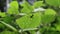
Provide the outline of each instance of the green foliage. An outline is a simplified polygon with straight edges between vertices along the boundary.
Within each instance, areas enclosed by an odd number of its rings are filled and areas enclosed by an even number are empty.
[[[31,26],[32,27],[36,27],[40,26],[41,22],[41,13],[39,12],[35,13],[34,13],[32,17]],[[33,26],[33,24],[34,24],[34,25]]]
[[[32,34],[36,34],[36,31],[28,31]]]
[[[57,31],[60,31],[60,25],[57,21],[57,25],[56,23],[55,26]]]
[[[16,22],[21,28],[29,28],[31,22],[30,21],[30,16],[28,15],[25,16],[17,19]]]
[[[47,24],[48,24],[54,21],[55,20],[56,12],[52,9],[46,9],[43,15],[42,16],[42,23]]]
[[[59,7],[60,5],[59,2],[60,2],[60,0],[45,0],[45,3],[43,3],[43,0],[34,2],[33,5],[30,5],[29,3],[24,0],[24,2],[22,4],[20,4],[21,7],[23,7],[19,9],[18,2],[15,0],[15,1],[14,0],[10,3],[10,7],[8,8],[7,12],[0,12],[0,31],[2,29],[2,31],[0,32],[0,34],[20,34],[21,33],[21,34],[27,34],[27,32],[29,31],[30,34],[36,34],[37,31],[40,31],[40,33],[39,34],[41,33],[41,34],[60,34],[60,15],[58,14],[58,11],[60,11],[59,9],[60,9]],[[40,7],[44,9],[39,9],[42,10],[45,9],[44,11],[37,11],[37,12],[33,12],[35,9]],[[24,13],[25,15],[20,15],[20,13]],[[47,6],[47,3],[49,6]],[[53,6],[52,8],[51,6]],[[19,11],[19,10],[21,10]],[[20,29],[20,28],[22,28]],[[35,29],[35,28],[37,28]],[[9,30],[7,31],[7,30]],[[26,31],[28,31],[26,32]],[[47,6],[47,7],[46,6]],[[54,7],[54,8],[53,8]],[[18,10],[19,9],[19,10]],[[38,9],[37,9],[38,10]],[[5,30],[6,29],[6,30]],[[58,32],[57,32],[58,31]]]
[[[13,1],[10,3],[10,7],[8,9],[7,13],[10,14],[15,14],[15,15],[19,14],[18,7],[19,9],[18,5],[18,2],[17,1]]]
[[[5,28],[5,24],[4,26],[1,22],[0,25],[0,29],[4,29]]]
[[[3,17],[7,16],[6,15],[6,13],[2,12],[0,12],[0,16]]]
[[[16,22],[21,28],[34,28],[39,26],[41,22],[41,13],[34,13],[32,18],[29,18],[32,16],[28,15],[27,15],[17,19]]]
[[[48,31],[43,34],[60,34],[60,32],[52,31]]]
[[[44,1],[38,1],[34,3],[33,6],[34,8],[38,8],[44,5],[43,2]]]
[[[19,34],[17,32],[5,31],[4,31],[0,33],[1,34]]]
[[[52,6],[58,6],[56,7],[60,6],[60,3],[59,5],[60,1],[60,0],[52,0],[54,1],[50,0],[45,0],[47,4],[51,5]]]
[[[20,5],[23,7],[21,11],[23,13],[31,13],[33,11],[33,7],[27,2],[26,1],[22,4]]]
[[[7,23],[11,23],[13,19],[13,17],[9,16],[7,16],[2,19],[2,20]]]
[[[58,14],[57,19],[60,24],[60,15],[59,16]]]

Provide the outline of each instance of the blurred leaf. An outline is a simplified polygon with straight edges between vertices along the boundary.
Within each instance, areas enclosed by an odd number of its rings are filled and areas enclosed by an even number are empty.
[[[39,26],[41,22],[41,13],[34,13],[34,15],[31,19],[31,16],[29,15],[24,16],[16,20],[16,22],[20,27],[24,29],[25,28],[35,28]]]
[[[31,25],[31,28],[40,26],[41,22],[41,13],[39,12],[35,12],[37,13],[34,13],[31,19],[32,19],[31,23],[30,27]]]
[[[29,15],[25,15],[27,16],[24,16],[16,20],[16,23],[20,26],[18,27],[25,28],[29,28],[30,22],[31,24],[30,20],[30,16]]]
[[[30,34],[36,34],[36,31],[30,31],[29,30]]]
[[[57,19],[60,24],[60,15],[59,16],[58,14]]]
[[[3,17],[7,16],[6,15],[6,13],[2,12],[0,12],[0,16]]]
[[[43,15],[42,16],[42,23],[47,24],[49,24],[54,21],[56,16],[56,12],[52,9],[46,9]]]
[[[43,34],[60,34],[60,32],[52,31],[47,31]]]
[[[7,16],[3,18],[3,21],[9,24],[12,22],[13,18],[11,16]]]
[[[4,29],[5,27],[6,26],[0,23],[0,29]]]
[[[43,2],[44,1],[39,1],[35,2],[33,6],[34,8],[38,8],[44,5]]]
[[[19,9],[18,4],[18,2],[17,1],[13,1],[10,3],[10,7],[8,9],[7,13],[10,14],[17,14],[15,15],[19,14],[18,7]]]
[[[50,0],[45,0],[47,4],[48,4],[52,6],[60,6],[60,0],[52,0],[54,1]]]
[[[26,13],[31,13],[33,10],[33,8],[29,3],[25,1],[23,4],[20,5],[23,7],[21,11],[21,12]]]
[[[56,30],[59,31],[60,31],[60,24],[58,23],[59,24],[55,24]]]
[[[4,31],[0,33],[1,34],[19,34],[17,32],[5,31]]]

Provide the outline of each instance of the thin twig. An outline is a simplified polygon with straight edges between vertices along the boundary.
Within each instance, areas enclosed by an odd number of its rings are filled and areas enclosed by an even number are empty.
[[[22,32],[26,31],[37,30],[39,28],[31,28],[27,29],[19,30],[19,32],[21,32],[24,31]]]

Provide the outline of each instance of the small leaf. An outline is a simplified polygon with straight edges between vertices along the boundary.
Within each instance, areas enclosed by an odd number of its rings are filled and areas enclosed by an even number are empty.
[[[38,8],[44,5],[43,2],[44,1],[39,1],[35,2],[33,6],[34,8]]]
[[[7,16],[6,15],[6,13],[2,12],[0,12],[0,16],[3,17]]]
[[[47,4],[48,4],[52,6],[60,6],[60,0],[52,0],[54,1],[50,0],[45,0]]]
[[[10,14],[19,14],[18,7],[19,9],[18,4],[18,2],[16,1],[14,1],[10,3],[10,7],[8,9],[7,13]]]
[[[48,24],[54,21],[55,20],[56,12],[52,9],[46,9],[43,15],[42,16],[42,23],[47,24]]]
[[[20,5],[23,7],[21,11],[23,13],[31,13],[33,11],[33,7],[27,2],[26,1],[22,4]]]
[[[56,30],[59,31],[60,31],[60,24],[58,23],[59,24],[55,24]]]

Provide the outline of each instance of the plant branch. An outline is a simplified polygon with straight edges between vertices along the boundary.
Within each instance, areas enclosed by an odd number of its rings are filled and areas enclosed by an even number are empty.
[[[21,30],[20,28],[19,32],[29,31],[33,30],[37,30],[39,28],[28,28],[30,29],[25,29]]]

